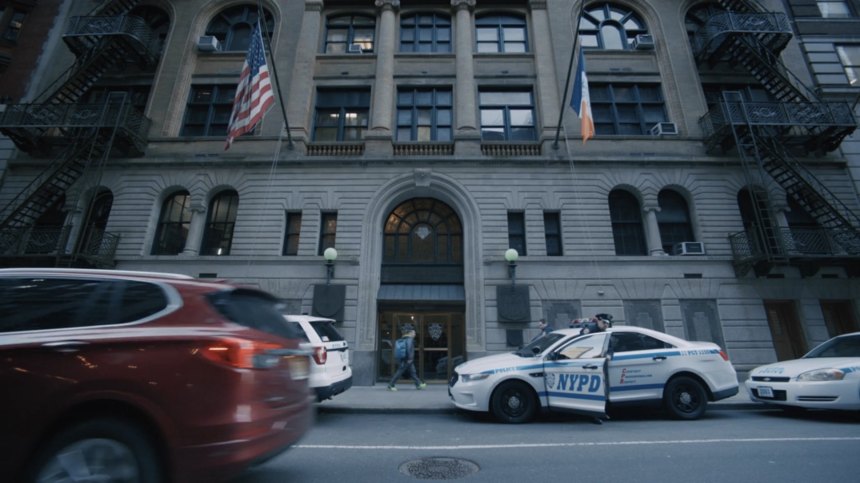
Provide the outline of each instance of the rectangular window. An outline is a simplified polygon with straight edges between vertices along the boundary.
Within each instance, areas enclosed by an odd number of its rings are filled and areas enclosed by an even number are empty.
[[[337,213],[334,212],[321,213],[321,228],[318,255],[322,255],[327,248],[331,247],[335,247],[336,232],[337,226]]]
[[[317,93],[316,107],[313,134],[313,140],[319,142],[345,142],[358,141],[362,139],[363,133],[368,127],[370,99],[370,89],[320,89]]]
[[[286,230],[283,249],[283,255],[288,256],[294,256],[298,254],[298,248],[300,231],[301,227],[302,213],[299,211],[288,211],[286,214]]]
[[[848,83],[852,86],[860,86],[860,45],[842,45],[836,46],[836,50],[844,68],[845,73],[848,79]]]
[[[853,16],[850,8],[846,1],[817,1],[818,8],[823,18],[850,18]]]
[[[451,52],[451,45],[452,33],[450,17],[433,13],[428,13],[402,17],[400,33],[400,52],[447,53]]]
[[[508,212],[508,227],[509,247],[516,249],[520,256],[524,256],[528,253],[526,252],[525,229],[525,220],[523,212],[512,212]]]
[[[7,18],[3,18],[6,14],[5,9],[0,10],[0,20],[4,21],[5,25],[0,24],[0,30],[2,30],[2,39],[11,42],[17,42],[24,24],[24,21],[27,15],[25,12],[13,8],[11,15]]]
[[[548,256],[562,256],[562,244],[561,235],[560,216],[560,212],[544,212],[544,224],[546,243],[546,251]]]
[[[596,134],[639,135],[649,134],[650,129],[657,123],[668,121],[660,84],[592,83],[589,87]]]
[[[198,85],[192,86],[187,105],[181,136],[219,136],[226,137],[236,87],[235,83],[228,85]]]
[[[529,141],[536,140],[535,111],[532,91],[528,89],[509,90],[491,89],[481,89],[479,95],[482,139],[489,141]]]
[[[450,88],[399,88],[397,96],[397,141],[452,141],[452,92]]]

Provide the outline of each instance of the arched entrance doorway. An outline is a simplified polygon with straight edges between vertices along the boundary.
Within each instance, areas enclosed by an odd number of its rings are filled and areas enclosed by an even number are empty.
[[[454,366],[465,359],[465,294],[463,284],[463,231],[459,216],[445,203],[432,198],[414,198],[403,202],[392,210],[386,218],[383,233],[383,250],[380,288],[377,299],[378,307],[377,339],[379,343],[377,353],[378,380],[388,380],[396,367],[392,349],[397,338],[409,330],[416,330],[416,367],[421,378],[427,381],[445,381],[450,377]]]

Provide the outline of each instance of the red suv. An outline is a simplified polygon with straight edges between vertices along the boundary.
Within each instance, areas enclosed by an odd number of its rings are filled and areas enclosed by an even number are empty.
[[[283,323],[276,298],[265,292],[224,283],[212,283],[180,275],[135,272],[67,269],[4,269],[0,271],[0,388],[0,475],[7,481],[68,481],[207,482],[226,479],[289,448],[311,427],[314,418],[313,393],[308,389],[309,357],[299,346],[299,335]]]

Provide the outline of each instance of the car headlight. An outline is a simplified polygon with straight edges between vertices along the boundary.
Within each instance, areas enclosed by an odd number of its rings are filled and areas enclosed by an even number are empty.
[[[474,374],[462,374],[460,377],[463,382],[473,382],[486,379],[491,374],[485,373],[478,373]]]
[[[797,381],[831,381],[842,380],[844,377],[844,372],[838,369],[832,368],[828,368],[826,369],[818,369],[806,372],[799,375],[798,374]]]

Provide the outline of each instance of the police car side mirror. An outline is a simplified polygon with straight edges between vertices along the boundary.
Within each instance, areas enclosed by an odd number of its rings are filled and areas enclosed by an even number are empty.
[[[539,347],[532,347],[531,349],[534,356],[536,356],[540,354],[541,350]]]

